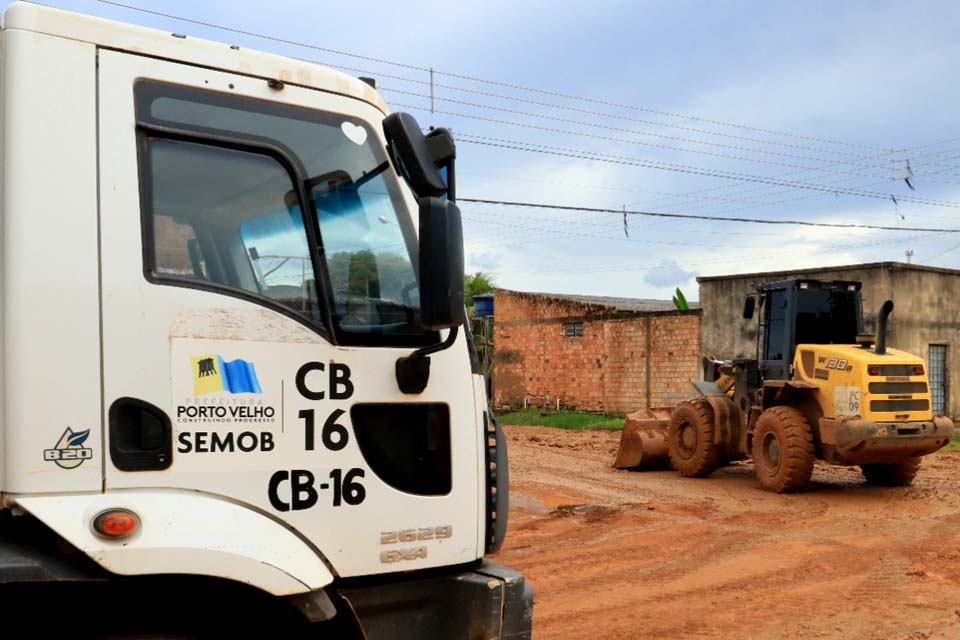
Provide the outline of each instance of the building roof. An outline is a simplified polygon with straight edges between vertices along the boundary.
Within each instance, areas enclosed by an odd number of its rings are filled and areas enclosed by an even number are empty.
[[[715,276],[697,277],[698,283],[703,282],[752,278],[769,280],[779,278],[784,278],[794,275],[800,275],[869,270],[873,269],[880,270],[907,270],[931,272],[954,276],[960,276],[960,270],[899,262],[876,262],[868,263],[789,270],[758,272]]]
[[[526,292],[503,289],[496,289],[506,293],[550,298],[605,307],[624,312],[653,312],[678,311],[671,300],[647,299],[571,294],[560,294],[536,292]],[[698,304],[694,302],[689,302],[690,309],[698,309]]]

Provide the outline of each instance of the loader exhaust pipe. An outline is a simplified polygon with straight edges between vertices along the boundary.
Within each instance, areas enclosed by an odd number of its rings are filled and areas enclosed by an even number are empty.
[[[882,306],[878,315],[877,328],[877,334],[875,348],[875,353],[879,355],[885,354],[886,350],[886,345],[888,318],[893,311],[894,305],[893,300],[887,300]]]

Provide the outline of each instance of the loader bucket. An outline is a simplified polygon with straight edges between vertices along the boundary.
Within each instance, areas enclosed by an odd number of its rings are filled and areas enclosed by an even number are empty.
[[[642,410],[628,415],[626,418],[616,459],[613,465],[616,468],[644,468],[651,469],[669,467],[667,448],[667,432],[669,424],[669,413]]]

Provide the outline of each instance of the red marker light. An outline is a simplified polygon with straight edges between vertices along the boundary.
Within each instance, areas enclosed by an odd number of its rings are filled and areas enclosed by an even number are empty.
[[[93,521],[93,527],[96,532],[108,538],[121,538],[130,536],[138,530],[140,523],[138,516],[131,511],[124,509],[110,509],[99,514]]]
[[[917,365],[913,367],[913,375],[920,376],[920,375],[924,375],[924,367],[921,365]]]
[[[872,376],[875,376],[880,375],[880,367],[876,365],[872,366],[868,366],[868,374]]]

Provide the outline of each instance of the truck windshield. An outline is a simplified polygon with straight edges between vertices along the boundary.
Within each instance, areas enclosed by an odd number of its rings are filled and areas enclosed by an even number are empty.
[[[392,204],[384,176],[389,164],[385,161],[353,181],[344,172],[338,171],[311,181],[311,196],[316,208],[340,328],[343,332],[364,333],[373,330],[385,332],[403,330],[414,325],[419,307],[417,280],[409,254],[400,221]]]
[[[338,342],[345,344],[419,345],[436,339],[420,328],[416,238],[400,192],[400,185],[389,163],[380,140],[367,123],[358,118],[242,97],[142,80],[135,87],[138,123],[191,132],[201,141],[206,133],[214,138],[274,147],[290,160],[293,181],[300,181],[309,202],[304,203],[308,220],[315,214],[313,229],[319,245],[306,253],[302,250],[307,238],[291,221],[288,211],[263,212],[261,217],[246,221],[239,230],[257,276],[272,286],[295,287],[317,282],[329,290],[320,291],[319,299],[326,302]],[[291,189],[285,198],[288,209],[297,209],[298,189]],[[219,179],[223,172],[210,168],[209,179]]]

